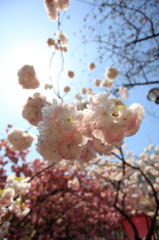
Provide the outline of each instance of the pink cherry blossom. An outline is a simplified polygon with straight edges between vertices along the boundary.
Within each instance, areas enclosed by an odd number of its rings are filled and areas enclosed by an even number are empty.
[[[8,134],[8,138],[9,142],[10,142],[15,150],[17,150],[21,151],[30,147],[34,139],[34,137],[30,134],[19,129],[15,129]]]
[[[23,88],[28,89],[33,89],[38,88],[40,84],[39,81],[36,76],[36,73],[33,66],[29,65],[24,65],[18,72],[18,79],[20,86],[21,84]]]
[[[42,113],[41,111],[43,107],[47,105],[52,105],[45,99],[47,98],[39,93],[36,93],[32,96],[34,97],[29,97],[26,104],[24,105],[22,113],[23,118],[24,118],[31,124],[37,126],[37,125],[42,119]]]

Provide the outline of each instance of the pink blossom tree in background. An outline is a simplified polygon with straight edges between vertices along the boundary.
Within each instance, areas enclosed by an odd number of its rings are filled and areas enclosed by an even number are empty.
[[[14,129],[14,126],[8,125],[6,131],[7,137],[0,140],[0,161],[1,165],[0,174],[1,184],[0,199],[0,239],[30,240],[73,239],[92,239],[96,240],[105,239],[110,240],[127,239],[121,224],[122,220],[126,219],[133,231],[134,239],[140,240],[144,237],[148,240],[157,235],[156,231],[158,223],[159,198],[158,194],[159,146],[150,146],[137,158],[130,153],[123,144],[125,137],[130,137],[138,131],[144,116],[144,109],[140,104],[134,103],[129,106],[125,105],[123,101],[106,92],[95,94],[93,87],[80,89],[85,97],[84,101],[79,93],[75,96],[76,100],[67,102],[60,92],[59,87],[55,88],[50,82],[45,85],[45,89],[53,91],[53,100],[50,101],[38,91],[27,99],[22,111],[22,117],[38,130],[36,149],[41,156],[41,159],[27,160],[28,149],[35,139],[30,130]],[[68,8],[71,3],[67,0],[45,0],[44,5],[50,19],[57,22],[58,32],[55,39],[49,38],[47,42],[49,47],[53,47],[53,53],[50,61],[51,65],[55,53],[60,52],[62,65],[57,81],[58,81],[63,70],[64,60],[64,54],[68,51],[67,46],[68,40],[66,34],[60,29],[60,14]],[[40,84],[33,65],[24,65],[18,71],[18,80],[23,89],[37,89]],[[131,217],[143,213],[151,217],[149,230],[142,237]],[[105,70],[103,83],[98,79],[94,82],[97,87],[101,84],[107,88],[111,88],[114,79],[120,74],[116,68],[111,66]],[[128,97],[126,88],[121,88],[119,93],[125,97]],[[66,95],[70,92],[70,86],[65,86],[63,90]],[[75,74],[71,69],[68,73],[68,77],[74,78]],[[90,71],[95,70],[95,62],[89,65]]]

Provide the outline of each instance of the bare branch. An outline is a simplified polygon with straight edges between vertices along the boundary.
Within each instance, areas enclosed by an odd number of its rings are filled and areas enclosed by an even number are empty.
[[[155,33],[157,34],[150,35],[143,38],[137,39],[131,42],[125,44],[126,47],[130,45],[135,44],[139,42],[145,41],[153,38],[159,37],[159,33]]]

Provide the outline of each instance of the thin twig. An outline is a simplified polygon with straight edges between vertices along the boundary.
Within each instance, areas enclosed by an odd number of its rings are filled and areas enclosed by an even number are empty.
[[[36,177],[46,170],[53,166],[55,163],[54,161],[53,163],[52,163],[38,172],[33,176],[30,178],[28,182],[30,182]]]

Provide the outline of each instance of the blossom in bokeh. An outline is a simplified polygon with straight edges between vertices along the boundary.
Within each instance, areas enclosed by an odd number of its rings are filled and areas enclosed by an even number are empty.
[[[82,88],[81,92],[82,92],[83,95],[87,94],[87,89],[86,88]]]
[[[38,122],[42,120],[42,114],[41,110],[44,106],[48,105],[52,105],[45,99],[47,98],[39,93],[36,93],[32,96],[34,97],[29,97],[26,104],[24,105],[22,113],[23,118],[27,120],[30,124],[37,126]]]
[[[47,43],[49,47],[54,46],[56,45],[56,41],[54,39],[50,38],[47,40]]]
[[[20,86],[21,84],[23,88],[28,89],[33,89],[38,88],[40,84],[39,81],[36,76],[36,73],[33,66],[29,65],[24,65],[18,72],[18,79]]]
[[[61,45],[67,45],[68,41],[68,39],[65,33],[61,31],[59,32],[58,33],[57,38]]]
[[[87,91],[89,95],[92,95],[93,93],[93,89],[92,88],[88,88]]]
[[[34,139],[34,137],[30,134],[19,129],[15,129],[8,134],[8,139],[9,141],[12,145],[15,150],[17,150],[21,151],[26,149],[30,147]]]
[[[76,93],[78,94],[75,94],[75,98],[79,101],[83,100],[82,99],[82,95],[81,97],[80,93]]]
[[[47,13],[51,20],[56,20],[58,16],[57,7],[57,0],[44,0],[45,10],[46,8]]]
[[[95,63],[90,63],[89,66],[89,68],[91,71],[95,69],[96,67]]]
[[[110,67],[106,69],[105,74],[105,78],[108,79],[113,79],[117,77],[119,73],[116,69],[117,68],[111,67]]]
[[[101,82],[101,80],[97,79],[95,80],[95,84],[97,87],[100,86]]]
[[[69,7],[70,1],[71,0],[57,0],[57,8],[61,11],[65,10]]]
[[[101,86],[105,88],[110,88],[110,90],[113,86],[113,80],[111,79],[105,79],[101,82]]]
[[[65,86],[64,89],[65,94],[66,93],[70,91],[70,87],[69,86]]]
[[[119,94],[125,99],[129,98],[128,97],[128,91],[126,87],[120,87],[118,91]]]
[[[77,108],[77,110],[83,110],[87,108],[88,101],[86,100],[84,101],[79,101],[75,103],[75,105]]]
[[[45,84],[44,87],[45,90],[50,89],[54,88],[53,87],[53,85],[51,84]]]
[[[44,0],[44,4],[47,12],[51,20],[56,20],[58,16],[58,12],[59,10],[62,11],[67,9],[70,3],[70,0]]]
[[[73,71],[68,71],[68,77],[70,78],[74,78],[74,74],[75,75]]]

